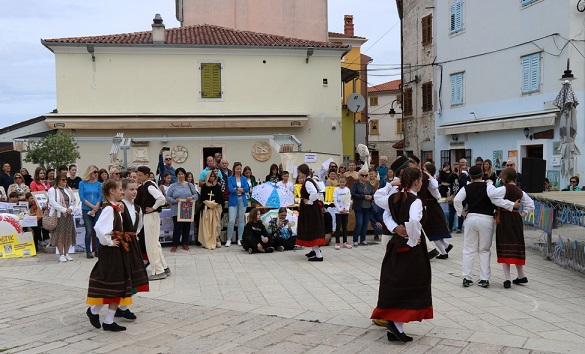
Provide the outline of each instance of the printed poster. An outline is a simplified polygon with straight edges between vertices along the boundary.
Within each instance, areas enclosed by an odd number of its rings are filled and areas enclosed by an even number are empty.
[[[549,181],[550,185],[550,191],[559,191],[560,189],[560,171],[556,170],[548,170],[547,173],[547,177]]]
[[[500,170],[502,169],[503,155],[503,150],[497,150],[493,151],[493,169],[496,170]]]
[[[518,151],[516,150],[511,150],[509,151],[508,152],[508,161],[510,161],[510,160],[514,162],[516,166],[516,170],[518,171],[519,170],[518,159]]]
[[[0,258],[18,258],[36,256],[36,251],[34,243],[33,236],[32,232],[24,232],[26,233],[4,235],[0,236]]]

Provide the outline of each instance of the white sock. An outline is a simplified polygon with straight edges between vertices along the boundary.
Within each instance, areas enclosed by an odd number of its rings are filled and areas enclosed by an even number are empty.
[[[127,308],[127,306],[118,306],[118,307],[121,311],[125,311]]]
[[[405,332],[403,330],[403,324],[405,323],[401,322],[398,322],[394,321],[394,323],[399,332],[401,333]]]
[[[114,310],[108,309],[104,320],[103,323],[108,324],[112,324],[114,319],[114,316],[116,311]]]
[[[434,242],[440,253],[442,255],[446,254],[445,246],[440,241],[434,241]]]
[[[444,247],[446,248],[450,245],[448,241],[446,239],[442,239],[438,241],[441,242]]]
[[[105,306],[103,305],[94,305],[90,307],[90,310],[93,315],[98,315],[103,307]]]
[[[517,272],[518,276],[518,280],[519,279],[525,278],[524,269],[523,270],[524,266],[522,265],[516,265]]]
[[[319,246],[313,246],[313,250],[315,253],[315,255],[317,258],[321,258],[322,256],[321,250],[320,250]]]
[[[507,281],[511,280],[510,267],[510,265],[508,264],[503,264],[503,268],[504,276],[505,280]]]

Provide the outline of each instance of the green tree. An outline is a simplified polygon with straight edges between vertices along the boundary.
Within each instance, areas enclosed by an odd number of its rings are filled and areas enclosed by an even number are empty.
[[[57,168],[61,165],[69,165],[80,159],[79,147],[75,141],[73,133],[59,130],[56,134],[49,135],[38,140],[33,140],[29,141],[25,158],[24,159],[25,162],[31,162],[39,165],[47,169],[52,168]]]

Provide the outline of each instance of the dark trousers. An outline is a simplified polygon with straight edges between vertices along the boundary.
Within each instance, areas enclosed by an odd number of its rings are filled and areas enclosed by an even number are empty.
[[[340,232],[342,229],[343,233],[343,243],[347,242],[347,232],[348,218],[349,214],[335,214],[336,216],[336,230],[335,235],[336,243],[340,243]]]
[[[173,233],[173,246],[178,246],[180,242],[183,245],[187,245],[189,238],[190,228],[192,224],[191,222],[177,222],[177,216],[172,216],[174,226]]]
[[[285,239],[281,237],[276,237],[274,238],[273,247],[283,246],[285,250],[293,250],[295,249],[296,237],[292,236],[287,239]]]
[[[252,248],[254,254],[260,252],[257,245],[259,242],[262,246],[263,250],[267,250],[265,249],[269,247],[274,247],[274,238],[272,237],[268,237],[268,242],[265,243],[261,241],[251,244],[247,242],[246,243],[246,238],[242,239],[241,244],[243,248],[247,251]]]
[[[456,214],[456,210],[452,204],[449,204],[449,211],[448,222],[449,230],[453,230],[453,227]],[[459,230],[463,229],[462,228],[465,217],[461,216],[462,217],[458,217],[457,225]]]
[[[42,241],[50,238],[50,234],[48,230],[42,228],[42,219],[38,220],[37,227],[32,227],[33,237],[35,245],[38,248],[40,242]]]

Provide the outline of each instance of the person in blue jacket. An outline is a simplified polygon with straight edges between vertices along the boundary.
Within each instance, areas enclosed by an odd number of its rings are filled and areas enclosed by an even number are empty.
[[[245,214],[248,203],[246,195],[248,194],[250,189],[246,179],[242,174],[242,164],[239,162],[235,162],[232,169],[233,173],[233,176],[228,177],[228,186],[229,194],[228,205],[229,221],[227,231],[227,238],[225,246],[227,247],[231,246],[236,216],[238,220],[238,234],[237,239],[238,245],[241,245],[245,224]]]

